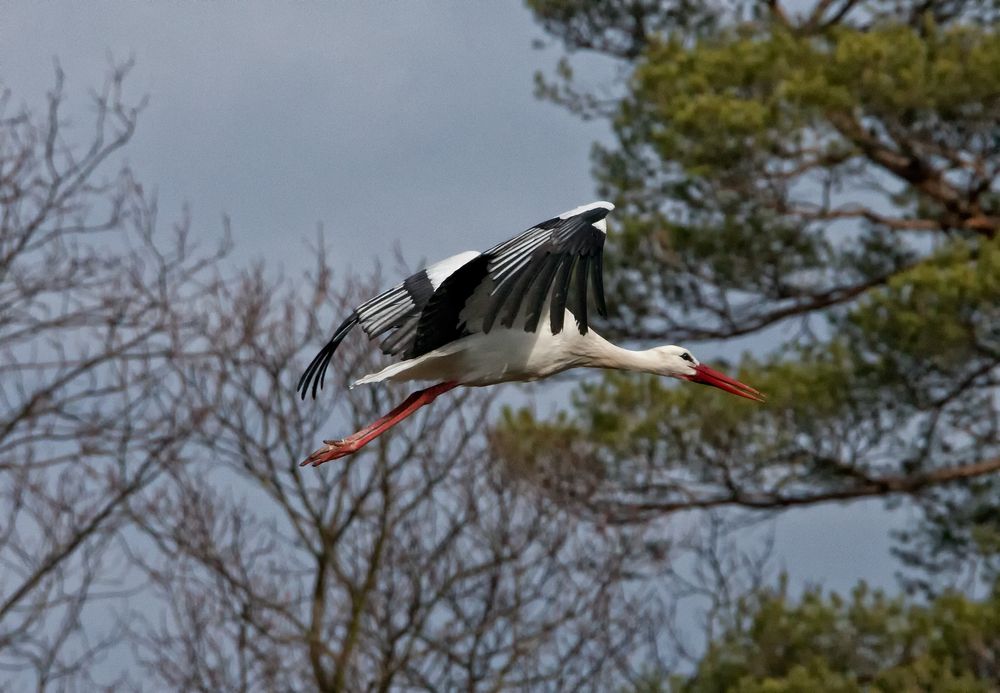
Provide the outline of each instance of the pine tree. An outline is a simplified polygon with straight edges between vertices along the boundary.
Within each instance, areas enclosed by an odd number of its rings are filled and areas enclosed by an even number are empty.
[[[992,1],[819,0],[797,11],[783,2],[703,3],[684,0],[528,0],[538,20],[568,51],[554,77],[538,77],[539,93],[582,116],[609,119],[614,143],[594,150],[594,167],[600,193],[617,204],[608,251],[612,315],[602,330],[627,341],[667,340],[687,346],[743,338],[754,354],[742,357],[737,376],[771,395],[765,407],[697,388],[629,375],[610,375],[579,389],[572,410],[545,422],[524,412],[508,415],[495,436],[499,449],[523,465],[560,469],[557,479],[574,479],[572,500],[610,522],[632,522],[684,508],[726,506],[778,509],[832,500],[908,496],[924,511],[922,524],[901,537],[900,555],[925,570],[918,584],[931,589],[973,554],[993,575],[1000,566],[1000,183],[1000,5]],[[574,57],[585,50],[615,60],[623,79],[616,84],[582,89],[574,78]],[[566,440],[574,441],[573,460],[566,462]]]

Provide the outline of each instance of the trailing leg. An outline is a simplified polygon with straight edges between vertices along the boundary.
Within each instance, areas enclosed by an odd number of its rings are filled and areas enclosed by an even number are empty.
[[[314,452],[299,465],[301,466],[311,465],[316,467],[325,462],[340,458],[354,453],[401,421],[446,392],[458,386],[456,382],[444,382],[413,393],[397,407],[368,426],[345,438],[337,440],[326,440],[324,446]]]

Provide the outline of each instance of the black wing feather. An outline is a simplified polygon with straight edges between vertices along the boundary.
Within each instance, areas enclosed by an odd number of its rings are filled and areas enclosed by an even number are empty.
[[[592,255],[591,272],[591,278],[593,285],[595,302],[598,314],[602,317],[608,317],[608,312],[605,300],[603,280],[603,253],[599,252]]]
[[[447,344],[469,334],[466,326],[461,319],[461,314],[468,300],[486,277],[489,258],[483,254],[463,266],[445,279],[429,300],[419,317],[415,335],[411,348],[406,354],[405,358],[415,358]]]
[[[419,317],[410,317],[397,326],[397,329],[388,337],[380,343],[380,347],[383,353],[390,354],[400,353],[405,350],[415,337],[417,332]]]
[[[546,256],[540,255],[532,259],[521,272],[515,275],[514,288],[506,302],[501,320],[501,325],[507,328],[512,327],[516,319],[521,303],[529,289],[538,277],[538,271],[543,268],[547,260]]]
[[[339,326],[331,339],[315,357],[301,376],[295,391],[300,393],[304,400],[312,382],[312,397],[316,398],[317,390],[322,387],[326,371],[333,354],[343,339],[359,321],[358,315],[355,311]]]
[[[491,330],[507,298],[511,293],[516,282],[516,277],[513,277],[495,287],[493,298],[487,308],[483,321],[483,331],[487,333]]]
[[[417,327],[421,314],[435,292],[426,270],[422,270],[409,277],[400,284],[360,304],[337,329],[331,339],[316,356],[301,376],[296,389],[304,399],[311,385],[313,399],[324,385],[326,372],[333,354],[346,336],[358,324],[370,339],[376,339],[391,331],[380,345],[384,353],[391,355],[402,353],[410,347],[417,332]]]
[[[573,290],[570,296],[569,309],[576,319],[577,327],[581,334],[586,334],[589,328],[588,317],[587,294],[588,271],[591,260],[591,255],[583,255],[578,258],[572,282]]]
[[[569,290],[569,283],[574,263],[576,259],[574,256],[568,256],[563,258],[553,284],[550,317],[550,323],[552,334],[558,334],[563,329],[563,325]]]
[[[592,276],[598,313],[606,314],[602,282],[597,281],[605,237],[605,233],[593,225],[607,215],[609,208],[598,206],[565,219],[557,218],[548,220],[497,246],[486,253],[490,258],[490,276],[496,283],[484,316],[482,331],[487,334],[494,326],[498,315],[502,326],[511,327],[521,308],[525,307],[524,330],[531,332],[537,328],[536,310],[540,299],[543,305],[546,298],[550,298],[550,326],[555,334],[562,330],[567,302],[582,334],[588,330],[586,303],[588,269]],[[583,285],[575,287],[572,302],[569,297],[573,280],[583,279]]]
[[[540,319],[545,302],[548,296],[552,280],[562,258],[556,255],[548,255],[545,259],[545,264],[537,275],[537,281],[534,285],[531,292],[525,299],[527,309],[525,315],[524,329],[528,332],[534,332]]]

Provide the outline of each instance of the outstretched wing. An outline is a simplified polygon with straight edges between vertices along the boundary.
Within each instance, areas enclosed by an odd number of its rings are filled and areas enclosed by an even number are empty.
[[[588,285],[592,285],[597,312],[604,317],[607,313],[603,287],[603,249],[606,236],[606,217],[613,207],[609,202],[598,202],[575,209],[536,225],[518,236],[495,247],[486,253],[490,258],[488,274],[493,286],[482,314],[481,332],[489,333],[497,323],[508,328],[521,321],[524,331],[535,332],[544,307],[548,301],[551,332],[555,335],[562,330],[566,308],[572,313],[581,334],[586,334],[589,328],[587,303]]]
[[[380,345],[384,353],[414,358],[470,334],[491,331],[498,324],[507,328],[520,327],[529,332],[536,331],[544,309],[548,304],[551,331],[555,334],[563,330],[565,313],[568,308],[581,334],[588,332],[588,286],[592,287],[597,312],[604,317],[607,312],[603,289],[603,248],[606,235],[605,218],[614,206],[607,202],[596,202],[570,211],[540,223],[482,254],[470,251],[453,256],[407,278],[404,282],[362,304],[344,321],[300,378],[297,389],[304,398],[311,385],[313,397],[322,386],[331,356],[349,331],[359,324],[370,339],[377,339],[388,333]]]
[[[359,305],[337,329],[333,336],[313,360],[300,378],[296,389],[304,399],[311,386],[313,399],[323,386],[327,369],[333,354],[346,336],[358,324],[369,338],[375,340],[390,332],[379,345],[384,354],[395,355],[407,352],[413,344],[420,316],[438,287],[458,269],[470,261],[482,256],[476,251],[467,251],[438,262],[410,276],[400,284]]]
[[[551,331],[555,334],[562,330],[567,307],[582,335],[588,332],[588,286],[592,287],[596,306],[602,317],[607,313],[603,291],[602,262],[606,228],[605,216],[614,208],[609,202],[600,202],[575,209],[535,225],[518,236],[498,245],[469,262],[453,273],[437,288],[420,315],[407,358],[419,356],[470,334],[489,332],[497,326],[535,332],[548,304]]]

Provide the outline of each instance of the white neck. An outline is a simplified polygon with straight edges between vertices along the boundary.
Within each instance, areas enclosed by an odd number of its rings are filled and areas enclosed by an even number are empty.
[[[591,331],[586,342],[586,352],[583,356],[587,366],[593,367],[659,374],[663,374],[663,359],[654,349],[637,351],[617,346]]]

